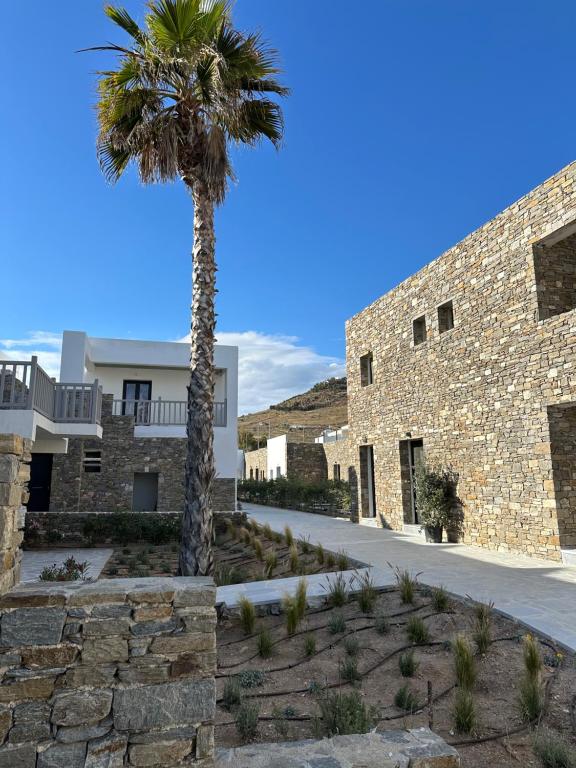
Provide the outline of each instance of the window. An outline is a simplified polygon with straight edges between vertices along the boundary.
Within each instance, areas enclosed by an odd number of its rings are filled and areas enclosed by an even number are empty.
[[[447,301],[438,307],[438,321],[439,333],[441,334],[454,328],[454,320],[453,305],[452,301]]]
[[[538,320],[544,320],[576,309],[576,234],[573,223],[557,231],[533,246],[534,267],[536,283],[536,294],[538,306]]]
[[[333,466],[333,479],[338,481],[341,480],[341,465],[337,463],[336,462]]]
[[[360,357],[361,386],[367,386],[373,384],[373,356],[371,352],[364,355]]]
[[[101,473],[101,451],[97,450],[84,450],[83,465],[84,472],[89,473]]]
[[[152,389],[152,381],[123,380],[123,392],[122,415],[134,415],[136,424],[148,424],[150,421],[150,405]]]
[[[426,323],[426,319],[424,315],[413,320],[413,340],[414,346],[418,345],[425,342],[427,338]]]

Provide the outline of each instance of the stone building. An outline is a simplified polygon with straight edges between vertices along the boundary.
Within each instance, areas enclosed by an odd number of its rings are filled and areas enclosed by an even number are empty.
[[[576,545],[576,163],[572,163],[346,323],[350,438],[351,452],[360,485],[358,519],[401,530],[418,522],[412,484],[413,469],[419,462],[452,467],[458,476],[458,496],[462,503],[464,543],[569,561]]]

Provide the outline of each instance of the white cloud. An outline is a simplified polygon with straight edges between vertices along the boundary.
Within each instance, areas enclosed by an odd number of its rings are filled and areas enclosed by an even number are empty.
[[[217,340],[220,344],[239,346],[239,413],[248,413],[268,408],[269,406],[308,389],[314,384],[333,376],[345,376],[345,364],[342,359],[320,354],[308,346],[302,345],[297,337],[272,335],[254,331],[244,332],[221,332],[217,334]]]
[[[33,356],[37,356],[40,366],[51,376],[55,377],[59,376],[61,347],[62,342],[61,335],[53,332],[37,331],[32,331],[22,339],[0,339],[0,358],[16,360],[29,360]]]

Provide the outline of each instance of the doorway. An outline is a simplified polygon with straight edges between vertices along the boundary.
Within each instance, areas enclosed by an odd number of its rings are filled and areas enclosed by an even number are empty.
[[[361,496],[360,500],[361,504],[361,514],[362,518],[376,518],[375,472],[374,467],[374,453],[372,444],[365,446],[360,446],[360,468]]]
[[[136,424],[148,424],[150,421],[150,405],[152,389],[152,381],[124,380],[123,385],[123,392],[122,415],[134,415]]]
[[[415,525],[419,524],[416,494],[415,479],[415,475],[418,468],[424,464],[424,448],[422,439],[413,439],[400,441],[400,459],[401,481],[404,524],[409,525]]]
[[[31,512],[42,512],[49,511],[50,503],[51,482],[53,461],[53,454],[47,453],[32,453],[30,469],[29,494],[30,494],[27,506],[27,510]]]
[[[132,507],[133,511],[157,511],[158,499],[158,473],[134,473],[133,496],[133,502]]]

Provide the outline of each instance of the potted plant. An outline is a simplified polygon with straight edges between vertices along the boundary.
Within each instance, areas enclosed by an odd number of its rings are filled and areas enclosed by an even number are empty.
[[[423,464],[415,471],[415,482],[416,502],[418,513],[418,518],[428,542],[441,543],[444,529],[449,525],[453,494],[453,488],[452,473],[448,470],[431,468]]]

